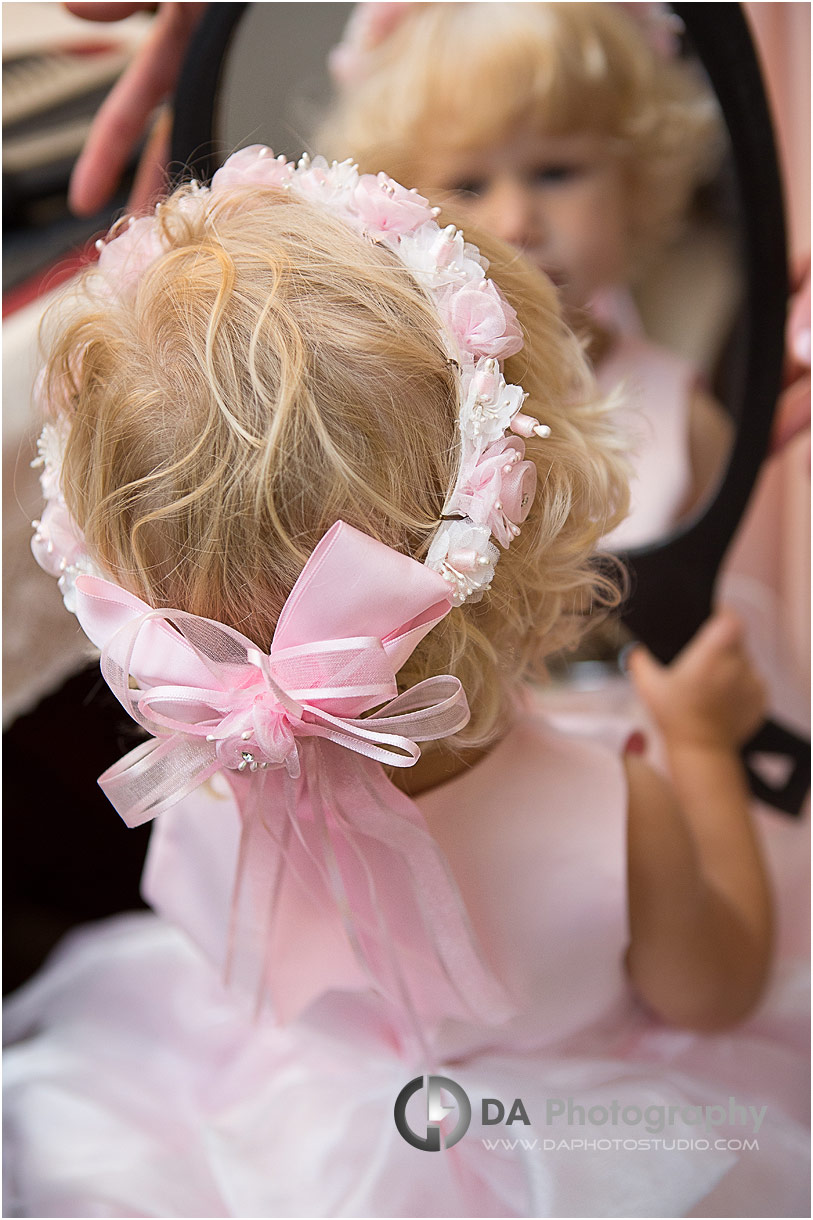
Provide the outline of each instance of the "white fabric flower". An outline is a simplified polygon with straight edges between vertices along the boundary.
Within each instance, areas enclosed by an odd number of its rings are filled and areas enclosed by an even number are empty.
[[[464,518],[444,522],[436,533],[429,550],[426,561],[427,566],[440,573],[448,582],[453,590],[455,604],[478,601],[491,583],[494,575],[494,566],[499,555],[498,549],[490,540],[490,532],[487,526],[476,525]]]
[[[433,292],[450,285],[475,284],[484,278],[485,272],[479,261],[472,257],[472,251],[477,249],[464,242],[462,233],[450,225],[442,231],[434,221],[429,221],[413,233],[402,236],[398,251],[399,255],[422,285]]]
[[[504,435],[514,417],[521,408],[525,397],[522,387],[506,383],[495,359],[480,359],[474,368],[464,369],[462,375],[462,401],[460,413],[460,426],[463,433],[468,439],[482,446],[492,443]]]

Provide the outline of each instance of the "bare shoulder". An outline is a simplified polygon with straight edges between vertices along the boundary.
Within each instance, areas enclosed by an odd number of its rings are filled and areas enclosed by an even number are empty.
[[[733,421],[718,401],[703,386],[695,385],[690,394],[688,418],[688,432],[689,454],[692,473],[691,487],[680,516],[689,514],[701,507],[718,484],[726,467],[733,443],[734,435]]]
[[[732,419],[717,399],[703,385],[697,384],[691,390],[689,408],[690,433],[693,443],[711,443],[719,446],[731,444],[734,433],[734,427]]]

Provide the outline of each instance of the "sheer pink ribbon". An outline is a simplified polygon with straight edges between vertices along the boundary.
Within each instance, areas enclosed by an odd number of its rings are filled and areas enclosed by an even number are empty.
[[[393,786],[379,765],[412,766],[421,753],[417,742],[447,737],[464,726],[470,714],[460,682],[449,675],[433,677],[398,695],[395,675],[423,636],[450,610],[448,585],[437,573],[338,521],[315,548],[283,608],[268,655],[233,628],[177,610],[154,608],[107,581],[85,575],[77,581],[77,614],[86,633],[102,650],[102,675],[129,714],[153,736],[100,776],[99,783],[128,826],[153,818],[221,771],[234,792],[243,826],[233,898],[226,974],[262,1003],[269,990],[277,1019],[289,1021],[320,993],[320,977],[298,968],[315,942],[336,945],[342,929],[358,964],[356,985],[375,985],[420,1032],[426,1022],[453,1015],[497,1023],[511,1014],[508,998],[480,955],[454,880],[416,805]],[[375,716],[359,715],[378,706]]]

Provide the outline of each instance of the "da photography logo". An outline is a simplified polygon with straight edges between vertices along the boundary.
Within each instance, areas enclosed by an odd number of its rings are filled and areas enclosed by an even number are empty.
[[[471,1104],[463,1088],[451,1079],[443,1076],[428,1075],[416,1077],[403,1088],[397,1097],[394,1108],[394,1118],[397,1129],[404,1140],[417,1149],[432,1151],[450,1148],[460,1141],[468,1129],[471,1121]],[[411,1098],[425,1087],[426,1091],[425,1134],[416,1132],[407,1120],[407,1106]],[[458,1115],[457,1122],[450,1133],[441,1132],[441,1123],[456,1107]],[[443,1102],[442,1090],[451,1095],[455,1104],[449,1106]],[[413,1105],[411,1118],[414,1123],[418,1115]]]

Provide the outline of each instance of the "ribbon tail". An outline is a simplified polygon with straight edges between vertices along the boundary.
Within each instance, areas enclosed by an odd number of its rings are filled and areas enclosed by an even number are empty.
[[[366,859],[370,858],[370,840],[390,863],[386,873],[380,872],[374,900],[389,927],[401,973],[406,977],[413,1005],[423,1019],[439,1020],[450,1016],[498,1025],[516,1013],[515,1004],[484,959],[461,896],[446,859],[432,837],[417,806],[388,780],[382,771],[360,757],[343,752],[335,778],[343,799],[336,804],[346,834],[360,843]]]
[[[383,993],[403,1015],[414,1038],[422,1063],[429,1065],[432,1061],[424,1028],[418,1016],[390,927],[377,896],[375,877],[369,863],[352,834],[348,834],[346,824],[340,813],[340,802],[336,802],[334,792],[325,792],[325,772],[322,743],[315,741],[313,750],[320,764],[312,772],[312,801],[328,868],[332,890],[346,934],[357,960],[376,990]],[[351,903],[332,837],[339,834],[353,856],[366,891],[372,922],[359,917],[356,904]]]
[[[227,777],[235,797],[241,822],[241,829],[236,870],[233,886],[224,970],[224,985],[235,988],[253,1003],[255,1019],[261,1015],[271,992],[268,974],[268,960],[288,851],[290,835],[290,809],[295,800],[295,783],[285,771],[265,771],[249,777],[228,773]]]
[[[315,736],[302,742],[303,786],[298,792],[295,831],[287,864],[297,861],[303,886],[285,912],[286,927],[274,931],[268,969],[286,990],[280,1009],[289,1020],[326,989],[324,968],[308,977],[305,962],[321,955],[335,967],[334,984],[341,989],[362,990],[371,987],[389,1001],[401,1027],[405,1022],[424,1050],[431,1027],[449,1016],[497,1025],[515,1013],[515,1005],[484,960],[450,869],[415,804],[396,789],[375,763]]]
[[[317,993],[308,987],[309,962],[319,952],[318,935],[314,936],[314,927],[325,939],[325,908],[335,926],[337,911],[344,912],[340,881],[334,871],[322,827],[322,815],[307,786],[281,768],[243,776],[230,771],[225,773],[234,795],[241,823],[237,865],[233,885],[223,983],[233,988],[253,1005],[255,1020],[269,1006],[275,1019],[284,1024],[298,1014]],[[313,811],[313,816],[302,819],[303,804]],[[366,983],[376,984],[371,976]]]
[[[483,958],[454,879],[417,806],[391,784],[377,764],[318,736],[301,740],[302,776],[295,781],[281,769],[248,776],[229,774],[242,819],[241,848],[234,889],[228,953],[228,979],[254,999],[257,1014],[270,996],[275,1019],[287,1024],[328,990],[374,991],[388,1001],[393,1028],[413,1037],[424,1061],[429,1062],[430,1030],[446,1017],[498,1024],[516,1011],[508,995]]]

